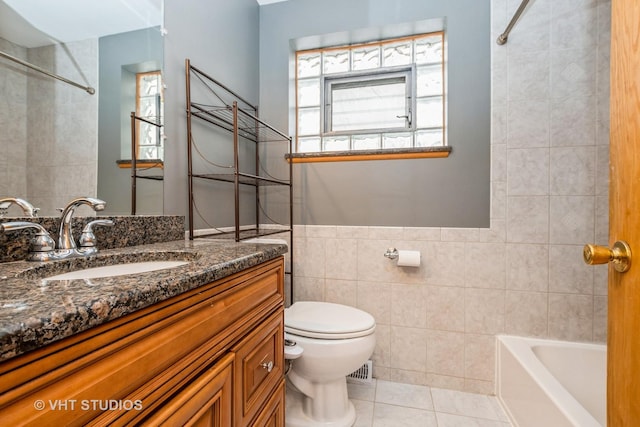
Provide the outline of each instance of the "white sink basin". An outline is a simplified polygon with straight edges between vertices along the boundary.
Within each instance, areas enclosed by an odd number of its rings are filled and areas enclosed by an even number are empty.
[[[148,261],[146,262],[127,263],[91,268],[86,269],[50,276],[44,278],[47,280],[76,280],[109,277],[142,273],[178,267],[190,263],[187,261]]]

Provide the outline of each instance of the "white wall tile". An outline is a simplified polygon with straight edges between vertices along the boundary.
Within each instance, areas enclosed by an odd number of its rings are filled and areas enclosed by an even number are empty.
[[[464,267],[465,271],[465,287],[487,288],[504,289],[506,281],[506,268],[505,245],[502,243],[467,243],[465,247]]]
[[[567,97],[553,98],[551,102],[551,113],[550,138],[551,146],[573,146],[594,145],[596,141],[596,125],[598,102],[597,97],[593,96],[584,96],[572,95]]]
[[[595,45],[597,38],[597,0],[557,0],[552,3],[551,40],[553,49],[584,48],[588,48]]]
[[[514,101],[509,101],[508,118],[508,138],[507,143],[509,148],[526,148],[549,147],[550,143],[550,107],[548,99],[519,99]]]
[[[426,307],[427,319],[427,328],[432,329],[454,331],[464,331],[465,323],[465,295],[464,288],[458,287],[434,286],[427,286],[427,303]]]
[[[427,313],[425,309],[427,296],[427,288],[422,285],[393,284],[391,287],[391,325],[423,328],[427,328]]]
[[[499,290],[487,289],[465,288],[465,332],[469,333],[486,334],[496,334],[504,331],[504,316],[505,290]]]
[[[545,100],[549,98],[550,92],[549,82],[551,61],[549,53],[545,51],[540,52],[526,53],[509,53],[507,68],[508,72],[508,98],[510,102],[517,100]]]
[[[550,245],[549,250],[549,291],[559,293],[575,293],[587,295],[593,295],[594,267],[588,265],[583,262],[583,245]]]
[[[565,147],[551,148],[550,173],[551,178],[550,187],[550,195],[571,195],[575,196],[584,195],[592,195],[595,193],[596,153],[595,146],[586,146],[584,147]]]
[[[596,50],[592,49],[578,49],[556,50],[551,52],[550,69],[551,86],[550,93],[554,98],[581,97],[592,96],[596,94]]]
[[[326,279],[325,284],[325,301],[356,307],[357,303],[357,281],[353,280]]]
[[[427,371],[437,373],[441,375],[447,375],[460,377],[464,377],[465,341],[465,333],[430,330],[427,333]]]
[[[460,242],[451,242],[433,243],[429,242],[427,250],[422,256],[421,264],[426,270],[426,276],[427,284],[446,286],[464,286],[464,270],[460,265],[460,260],[464,258],[464,250],[465,244]]]
[[[325,239],[325,277],[329,279],[336,279],[355,280],[357,277],[358,240],[354,239]]]
[[[548,245],[544,244],[507,244],[506,248],[507,266],[507,280],[506,285],[508,289],[526,291],[530,291],[547,292],[549,279],[548,258]]]
[[[550,199],[550,220],[549,242],[553,244],[583,244],[594,240],[595,214],[595,196],[551,196]]]
[[[592,339],[593,335],[593,296],[566,294],[557,294],[549,293],[549,336],[553,338],[572,341],[588,341]]]
[[[544,243],[548,242],[549,228],[549,198],[545,196],[534,196],[530,197],[518,196],[508,197],[507,230],[507,241],[517,243]]]
[[[391,326],[391,356],[390,367],[407,370],[422,371],[426,371],[427,353],[427,335],[425,329],[403,327],[395,326]]]
[[[546,337],[548,330],[548,293],[532,292],[506,291],[505,314],[505,333],[524,336],[531,336]]]
[[[377,323],[386,324],[390,324],[391,318],[391,288],[392,284],[375,282],[357,281],[357,307],[371,314],[375,319]]]
[[[465,378],[471,378],[492,381],[494,376],[495,354],[495,336],[489,335],[465,334],[466,343],[465,348]]]
[[[549,148],[533,148],[531,149],[509,149],[507,153],[507,192],[509,196],[544,196],[549,194]]]

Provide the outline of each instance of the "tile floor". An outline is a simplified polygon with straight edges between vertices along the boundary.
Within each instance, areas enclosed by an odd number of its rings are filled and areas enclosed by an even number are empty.
[[[374,379],[371,385],[348,383],[349,395],[357,411],[356,427],[510,427],[511,425],[505,413],[495,397],[416,385],[398,383]]]

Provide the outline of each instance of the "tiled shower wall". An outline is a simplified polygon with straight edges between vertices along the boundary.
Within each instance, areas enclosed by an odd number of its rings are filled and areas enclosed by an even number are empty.
[[[608,93],[610,13],[610,0],[534,0],[516,25],[506,45],[499,46],[493,42],[504,29],[521,0],[492,0],[492,133],[490,229],[312,226],[297,226],[294,231],[295,271],[294,300],[323,300],[351,305],[368,311],[377,319],[377,346],[373,356],[376,378],[484,393],[494,392],[495,336],[502,333],[580,341],[606,341],[607,266],[587,267],[582,260],[582,246],[588,242],[608,244]],[[422,261],[420,268],[402,268],[382,255],[388,247],[421,251]]]
[[[0,197],[11,196],[25,198],[35,206],[40,208],[40,216],[60,214],[55,208],[63,207],[70,199],[81,196],[95,196],[97,191],[97,157],[98,95],[90,95],[84,91],[31,71],[27,72],[25,67],[4,60],[0,70],[0,81],[4,93],[9,95],[0,99],[0,149],[5,154],[0,156]],[[28,49],[0,39],[0,47],[4,51],[81,84],[97,86],[98,45],[96,39]]]
[[[4,65],[0,65],[0,89],[3,95],[0,99],[0,153],[4,153],[0,157],[0,197],[12,195],[21,195],[26,198],[26,167],[27,99],[26,95],[27,85],[27,78],[18,64],[5,66],[11,62],[2,59]],[[15,57],[26,59],[27,50],[4,39],[0,38],[0,50]]]

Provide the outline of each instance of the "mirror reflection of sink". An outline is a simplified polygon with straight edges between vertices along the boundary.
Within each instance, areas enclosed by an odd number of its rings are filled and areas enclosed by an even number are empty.
[[[148,261],[142,262],[126,263],[90,268],[44,277],[45,280],[77,280],[109,277],[142,273],[173,268],[181,266],[190,263],[187,261]]]

